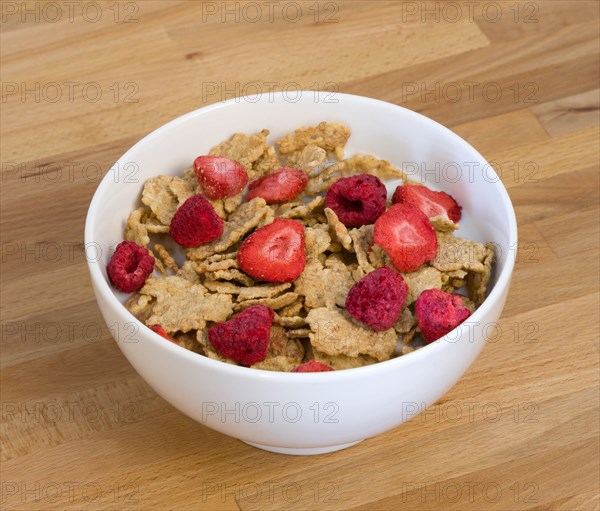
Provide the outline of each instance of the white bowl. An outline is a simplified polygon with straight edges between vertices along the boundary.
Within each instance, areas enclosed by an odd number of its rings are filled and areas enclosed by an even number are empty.
[[[504,306],[513,269],[516,250],[517,230],[514,211],[506,190],[485,159],[465,141],[441,125],[417,113],[386,102],[345,94],[326,95],[305,91],[293,97],[278,93],[234,99],[202,108],[171,121],[142,139],[121,157],[100,184],[90,205],[85,228],[85,240],[92,283],[100,310],[127,359],[157,393],[182,412],[209,427],[263,449],[286,454],[317,454],[339,450],[395,427],[436,402],[460,378],[480,352]],[[428,186],[450,192],[464,208],[459,235],[495,243],[499,253],[488,297],[468,321],[440,340],[414,352],[395,359],[360,368],[324,373],[278,373],[236,366],[212,360],[165,341],[133,317],[122,305],[127,296],[112,289],[105,270],[115,245],[120,242],[128,213],[137,206],[145,179],[160,174],[179,174],[198,156],[236,132],[254,133],[265,127],[271,130],[272,140],[303,125],[312,125],[324,120],[345,122],[353,131],[345,154],[361,152],[382,157],[412,173],[415,180],[422,174]]]

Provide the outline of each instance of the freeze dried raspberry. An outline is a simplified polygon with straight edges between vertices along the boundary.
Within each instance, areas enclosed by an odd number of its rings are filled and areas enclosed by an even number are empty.
[[[446,293],[436,289],[430,289],[422,292],[415,304],[415,311],[418,321],[419,326],[427,343],[430,343],[442,337],[451,331],[459,325],[471,315],[471,311],[465,306],[460,296]]]
[[[340,221],[347,227],[358,227],[369,224],[373,224],[385,210],[387,193],[385,186],[376,176],[365,174],[360,174],[340,179],[333,183],[327,192],[325,200],[325,206],[333,210],[337,215]]]
[[[170,341],[174,342],[164,329],[160,324],[154,324],[148,326],[150,329],[164,338]]]
[[[209,341],[220,354],[245,366],[250,366],[266,358],[270,335],[271,325],[274,318],[274,311],[262,305],[253,305],[238,314],[234,318],[222,323],[217,323],[208,330]]]
[[[378,331],[388,330],[396,323],[408,293],[408,287],[399,273],[388,267],[383,267],[368,274],[353,286],[348,293],[345,305],[349,314],[359,321]]]
[[[202,195],[198,194],[187,199],[177,210],[171,221],[169,232],[173,239],[180,245],[186,247],[196,247],[202,244],[213,241],[221,236],[224,230],[224,224],[222,219],[215,211],[211,203]]]
[[[334,369],[327,365],[323,363],[312,360],[299,365],[290,372],[320,372],[333,371]]]
[[[118,290],[129,293],[140,289],[144,284],[148,276],[153,272],[155,261],[147,249],[131,241],[123,241],[117,247],[107,267],[107,272],[110,279],[113,284]]]

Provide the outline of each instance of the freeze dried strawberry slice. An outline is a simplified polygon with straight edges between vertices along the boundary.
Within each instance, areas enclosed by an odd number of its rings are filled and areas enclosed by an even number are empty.
[[[460,296],[446,293],[436,289],[430,289],[422,292],[415,304],[415,311],[418,321],[419,326],[426,341],[430,343],[442,337],[451,331],[463,322],[471,315],[471,311],[464,305]]]
[[[217,323],[208,330],[209,341],[220,354],[245,366],[250,366],[266,358],[270,337],[271,325],[274,318],[274,311],[262,305],[253,305],[238,314],[234,318],[222,323]]]
[[[295,220],[276,218],[272,223],[258,229],[243,242],[238,251],[237,261],[242,270],[249,275],[259,280],[276,283],[281,282],[292,282],[301,274],[305,267],[306,259],[303,224]]]
[[[461,207],[452,196],[444,192],[435,192],[424,186],[418,185],[403,185],[397,187],[393,195],[392,200],[393,204],[400,203],[415,206],[430,218],[438,216],[446,216],[455,223],[459,222],[461,218]]]
[[[151,325],[147,325],[150,329],[164,338],[170,341],[174,342],[164,329],[160,324],[155,324]]]
[[[382,331],[390,329],[398,319],[408,292],[408,287],[399,273],[388,267],[383,267],[368,274],[355,284],[348,293],[345,304],[349,314],[359,321],[378,331]]]
[[[301,170],[284,167],[281,167],[273,173],[259,178],[251,182],[248,187],[249,191],[247,195],[247,201],[257,197],[261,197],[269,204],[274,203],[290,201],[302,192],[307,184],[308,178],[305,172]]]
[[[237,162],[223,157],[207,156],[198,156],[194,162],[194,168],[196,177],[206,196],[212,199],[220,199],[230,197],[237,194],[242,191],[248,180],[248,176],[244,167]]]
[[[404,204],[395,204],[379,217],[374,226],[374,242],[385,250],[398,270],[402,272],[411,272],[416,270],[425,263],[433,259],[436,255],[438,247],[437,237],[428,217],[416,207]]]
[[[151,255],[147,248],[141,246],[131,241],[123,241],[117,247],[107,267],[107,272],[110,279],[113,284],[118,290],[129,293],[137,290],[143,287],[148,276],[153,272],[155,261]]]
[[[331,371],[335,370],[328,365],[312,360],[299,365],[290,372],[321,372]]]
[[[186,247],[196,247],[202,244],[213,241],[221,236],[224,230],[224,223],[221,217],[217,214],[212,205],[204,196],[198,194],[187,199],[177,210],[171,221],[169,232],[172,238],[180,245]]]

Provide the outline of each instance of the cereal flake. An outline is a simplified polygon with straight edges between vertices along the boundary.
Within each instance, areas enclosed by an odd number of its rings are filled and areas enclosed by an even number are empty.
[[[351,133],[349,128],[343,124],[339,123],[332,123],[322,122],[316,126],[300,128],[278,140],[276,143],[279,147],[280,153],[285,154],[300,150],[309,145],[317,146],[325,150],[332,151],[339,147],[344,147]]]
[[[378,362],[377,359],[368,355],[359,355],[354,357],[343,355],[330,355],[313,349],[313,359],[318,362],[326,364],[336,370],[341,370],[355,368],[373,364]]]
[[[463,269],[468,271],[481,272],[485,271],[483,261],[486,256],[487,252],[486,246],[478,242],[461,238],[455,237],[452,232],[437,232],[438,246],[438,250],[435,259],[432,260],[430,264],[439,270],[445,272]]]
[[[303,170],[307,173],[310,173],[325,162],[327,158],[327,154],[324,149],[315,145],[309,144],[300,150],[287,154],[286,165],[288,167]]]
[[[241,133],[235,133],[230,140],[221,143],[210,150],[209,155],[224,157],[235,161],[243,165],[248,173],[249,179],[254,179],[260,175],[258,170],[253,170],[253,164],[258,161],[267,149],[267,138],[269,134],[269,130],[264,129],[260,133],[251,136]]]
[[[203,329],[208,321],[225,321],[232,312],[232,301],[230,295],[209,294],[204,286],[200,284],[193,284],[179,276],[168,276],[164,278],[150,277],[139,293],[153,297],[157,300],[152,310],[152,315],[146,320],[146,324],[160,324],[169,334],[176,331],[187,332],[194,329]]]
[[[127,221],[127,225],[124,234],[124,239],[130,241],[137,243],[138,245],[146,247],[150,242],[149,234],[168,233],[170,227],[158,223],[158,219],[153,214],[153,213],[145,208],[141,207],[131,212]]]
[[[311,328],[310,341],[314,349],[328,355],[342,355],[353,357],[360,355],[368,355],[380,361],[389,360],[397,346],[398,336],[393,328],[381,332],[377,332],[363,326],[355,324],[346,313],[339,309],[315,308],[308,313],[307,321]]]
[[[355,228],[349,231],[349,234],[352,240],[354,250],[356,254],[358,264],[365,275],[375,270],[375,269],[368,259],[368,255],[370,248],[373,243],[373,239],[374,225],[364,225],[359,228]]]
[[[476,304],[479,305],[483,302],[491,276],[491,266],[495,256],[495,248],[492,242],[485,245],[486,253],[483,262],[483,271],[469,271],[467,278],[467,287],[470,299]]]
[[[281,284],[267,284],[251,287],[241,288],[237,299],[240,302],[247,300],[263,298],[271,298],[280,294],[291,287],[291,283],[285,283]]]
[[[145,183],[141,198],[142,202],[149,207],[161,223],[168,226],[179,205],[179,201],[171,189],[170,185],[174,178],[173,176],[161,175],[148,179]]]
[[[154,245],[154,249],[158,257],[165,267],[176,273],[179,271],[179,267],[174,259],[167,249],[162,245],[158,243]]]
[[[373,175],[384,181],[389,180],[406,179],[406,174],[389,163],[388,161],[379,159],[373,156],[360,153],[356,155],[329,166],[319,173],[310,177],[306,188],[306,192],[313,195],[318,193],[325,192],[337,179],[363,173]]]
[[[307,203],[302,203],[294,207],[288,209],[282,213],[277,216],[284,218],[305,218],[312,214],[314,210],[320,207],[324,204],[324,199],[322,196],[318,196]]]
[[[305,297],[304,301],[306,308],[344,306],[346,297],[348,292],[355,282],[349,270],[342,260],[335,254],[328,258],[323,265],[319,259],[315,259],[308,261],[303,272],[296,280],[295,291]]]
[[[337,215],[333,210],[329,208],[325,208],[324,212],[326,216],[331,230],[335,237],[341,244],[345,249],[351,252],[354,251],[352,243],[352,239],[346,227],[339,219]]]
[[[234,307],[235,311],[241,311],[253,305],[263,305],[273,310],[277,310],[285,306],[289,305],[297,300],[298,294],[294,292],[288,292],[276,297],[268,298],[250,299],[237,303]]]
[[[408,287],[409,291],[407,297],[406,303],[411,304],[416,301],[422,292],[428,289],[442,289],[442,273],[435,268],[431,267],[423,267],[416,271],[403,274],[403,278]]]

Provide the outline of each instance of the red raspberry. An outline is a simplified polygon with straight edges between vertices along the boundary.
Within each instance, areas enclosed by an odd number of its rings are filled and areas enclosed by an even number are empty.
[[[385,186],[377,177],[366,174],[361,174],[339,179],[333,183],[327,192],[325,200],[325,205],[336,213],[340,221],[347,227],[358,227],[368,224],[373,224],[385,210],[387,193]]]
[[[170,341],[174,342],[168,334],[160,324],[155,324],[151,325],[147,325],[150,329],[164,338]]]
[[[331,371],[335,370],[328,365],[312,360],[299,365],[290,372],[296,372],[300,373],[305,372],[322,372]]]
[[[348,293],[345,304],[349,314],[359,321],[378,331],[382,331],[390,329],[398,319],[408,293],[408,287],[399,273],[388,267],[383,267],[368,274],[353,286]]]
[[[254,305],[237,314],[234,318],[222,323],[217,323],[208,330],[209,341],[220,354],[245,366],[250,366],[265,359],[270,338],[271,325],[274,318],[274,311],[262,305]]]
[[[144,284],[148,276],[153,272],[155,261],[146,248],[138,245],[134,242],[130,241],[123,241],[117,247],[108,265],[107,270],[108,275],[112,283],[118,290],[129,293],[140,289]]]
[[[177,210],[171,221],[170,228],[170,234],[175,241],[180,245],[186,247],[196,247],[202,244],[210,242],[218,238],[222,235],[224,228],[224,223],[221,217],[219,217],[211,203],[202,195],[198,194],[187,199]]]
[[[454,329],[471,315],[471,311],[465,307],[460,296],[446,293],[436,289],[430,289],[422,292],[415,304],[415,311],[418,321],[419,326],[427,343],[430,343],[442,337]]]

